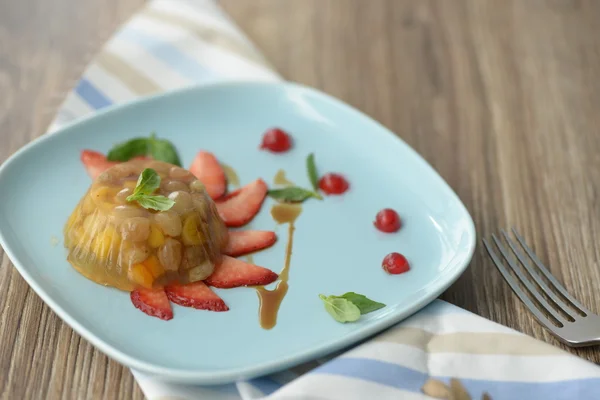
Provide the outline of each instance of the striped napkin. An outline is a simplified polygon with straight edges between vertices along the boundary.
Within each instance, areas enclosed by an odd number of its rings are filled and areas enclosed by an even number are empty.
[[[436,300],[417,314],[371,340],[346,351],[272,375],[228,385],[207,387],[166,383],[136,371],[131,371],[148,399],[280,400],[301,399],[313,400],[396,399],[540,399],[600,399],[600,368],[561,350],[472,314],[440,300]],[[155,93],[190,85],[221,80],[257,80],[276,81],[281,79],[256,48],[212,0],[153,0],[120,29],[97,56],[62,106],[49,130],[54,131],[66,123],[112,104],[124,102]]]

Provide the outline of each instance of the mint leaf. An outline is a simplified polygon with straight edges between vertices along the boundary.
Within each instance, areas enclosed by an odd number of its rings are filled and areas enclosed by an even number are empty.
[[[353,322],[359,319],[361,314],[359,308],[350,301],[346,299],[340,297],[330,296],[327,297],[321,294],[320,293],[319,297],[323,302],[326,310],[335,320],[342,323],[349,322]]]
[[[142,195],[136,198],[136,201],[144,208],[149,209],[153,209],[159,211],[165,211],[170,209],[176,203],[171,199],[164,196]]]
[[[352,292],[348,292],[340,296],[331,296],[329,297],[343,298],[350,301],[360,309],[361,315],[363,315],[385,307],[387,305],[372,300],[363,295]]]
[[[173,200],[161,195],[152,195],[160,187],[161,178],[154,169],[147,168],[142,171],[139,177],[133,193],[125,199],[129,202],[137,201],[140,206],[147,209],[152,209],[160,211],[165,211],[171,208],[175,203]]]
[[[319,298],[324,302],[325,308],[330,315],[338,322],[352,322],[358,320],[360,316],[372,312],[381,308],[385,307],[385,304],[374,301],[363,295],[352,292],[348,292],[340,296],[333,295],[327,296],[320,294]]]
[[[149,142],[149,153],[154,159],[166,162],[175,165],[180,166],[182,165],[180,159],[176,150],[172,143],[167,140],[163,139],[157,139],[155,134],[152,132]]]
[[[319,189],[319,178],[314,159],[314,154],[312,153],[310,154],[309,154],[306,160],[307,172],[314,191],[318,193]]]
[[[139,156],[151,156],[154,160],[162,161],[176,165],[181,167],[181,162],[175,147],[172,143],[164,139],[158,139],[153,132],[149,138],[135,138],[128,141],[117,144],[108,152],[107,157],[108,161],[119,161],[123,162]]]
[[[151,195],[155,190],[159,188],[161,179],[155,170],[150,168],[145,168],[142,172],[139,177],[135,188],[133,194],[127,198],[128,202],[130,198],[140,195]]]
[[[273,189],[268,191],[268,195],[273,198],[279,201],[284,202],[293,203],[302,202],[307,199],[313,197],[313,198],[322,199],[322,196],[312,191],[298,187],[293,186],[280,189]]]
[[[108,152],[107,157],[108,161],[120,161],[122,162],[127,161],[135,157],[147,155],[147,151],[148,145],[147,143],[148,139],[144,138],[136,138],[130,140],[126,142],[120,143],[116,145]]]

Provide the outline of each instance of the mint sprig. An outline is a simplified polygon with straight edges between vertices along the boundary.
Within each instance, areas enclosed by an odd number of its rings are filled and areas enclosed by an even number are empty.
[[[299,187],[293,186],[280,189],[272,189],[268,191],[268,195],[276,200],[282,202],[291,203],[295,203],[302,202],[309,198],[316,198],[322,200],[322,196],[319,194],[309,190]]]
[[[175,146],[169,141],[165,139],[158,139],[154,132],[147,138],[135,138],[125,142],[117,144],[108,152],[107,157],[108,161],[119,161],[123,162],[139,156],[151,156],[154,160],[162,161],[179,166],[181,166],[181,162]]]
[[[340,297],[332,296],[325,296],[321,294],[319,296],[322,301],[327,312],[337,321],[342,323],[349,322],[353,322],[359,319],[361,314],[360,309],[350,301],[346,299]]]
[[[319,178],[314,158],[314,153],[312,153],[307,156],[306,163],[307,171],[309,178],[310,181],[314,191],[318,194],[319,188]]]
[[[312,153],[307,156],[306,162],[306,166],[309,179],[313,188],[313,191],[296,186],[287,187],[279,189],[272,189],[268,191],[268,195],[278,201],[288,203],[297,203],[302,202],[310,198],[313,198],[323,200],[323,196],[319,193],[318,178],[318,174],[314,159],[314,154]]]
[[[150,168],[146,168],[142,172],[139,177],[133,193],[125,199],[129,202],[137,201],[140,206],[147,209],[151,209],[159,211],[165,211],[170,209],[175,203],[173,200],[161,195],[152,195],[160,186],[161,178],[155,170]]]
[[[352,292],[348,292],[340,296],[331,295],[327,296],[320,294],[319,297],[323,302],[326,310],[336,321],[344,323],[347,322],[353,322],[359,319],[361,315],[367,314],[374,311],[385,307],[385,304],[372,300],[363,295]]]
[[[361,294],[358,294],[354,292],[348,292],[338,297],[346,299],[350,301],[360,309],[362,315],[372,312],[385,307],[385,304],[372,300]]]

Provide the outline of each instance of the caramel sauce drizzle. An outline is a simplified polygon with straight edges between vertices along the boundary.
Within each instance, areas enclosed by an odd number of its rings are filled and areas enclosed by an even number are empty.
[[[273,179],[274,184],[276,185],[285,186],[294,186],[293,182],[287,179],[285,171],[281,168],[275,175]]]
[[[256,288],[260,303],[259,314],[259,319],[261,327],[268,330],[273,328],[277,321],[278,312],[282,301],[287,293],[289,287],[288,283],[291,258],[293,246],[293,237],[295,229],[295,222],[302,211],[302,207],[299,205],[281,203],[273,205],[271,209],[271,214],[273,218],[277,223],[281,224],[288,223],[288,240],[286,249],[284,266],[279,275],[278,283],[274,289],[269,290],[262,286]]]

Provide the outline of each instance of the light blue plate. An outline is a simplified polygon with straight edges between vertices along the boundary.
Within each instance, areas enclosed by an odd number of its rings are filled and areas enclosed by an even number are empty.
[[[462,203],[436,172],[407,145],[375,121],[335,99],[314,90],[293,84],[227,83],[182,90],[112,108],[39,139],[19,150],[0,169],[0,242],[25,280],[66,323],[106,354],[129,367],[173,381],[203,384],[218,384],[273,372],[326,354],[352,344],[398,322],[429,303],[459,277],[471,259],[475,243],[474,223]],[[167,322],[147,316],[133,307],[127,293],[95,284],[81,276],[66,262],[62,239],[62,225],[91,182],[79,160],[80,151],[85,148],[106,152],[114,143],[137,136],[147,136],[152,131],[173,141],[187,166],[199,149],[206,149],[237,170],[243,184],[262,176],[268,183],[281,167],[296,184],[309,188],[304,158],[314,151],[319,172],[343,172],[351,183],[351,189],[345,196],[307,201],[297,224],[288,293],[283,302],[275,329],[262,330],[258,321],[258,298],[252,287],[216,291],[230,307],[230,312],[215,313],[174,306],[174,319]],[[338,324],[324,309],[318,294],[341,294],[354,290],[388,306],[363,317],[356,323]],[[278,271],[282,268],[287,237],[285,226],[277,227],[268,212],[273,200],[268,199],[261,212],[247,228],[278,231],[280,239],[276,246],[254,256],[256,263]],[[257,150],[263,131],[277,125],[294,135],[294,150],[281,156]],[[381,234],[372,225],[376,213],[387,206],[398,210],[405,224],[398,234]],[[380,268],[383,257],[394,250],[405,254],[413,269],[408,273],[391,277]],[[61,239],[61,244],[52,246],[53,236]]]

